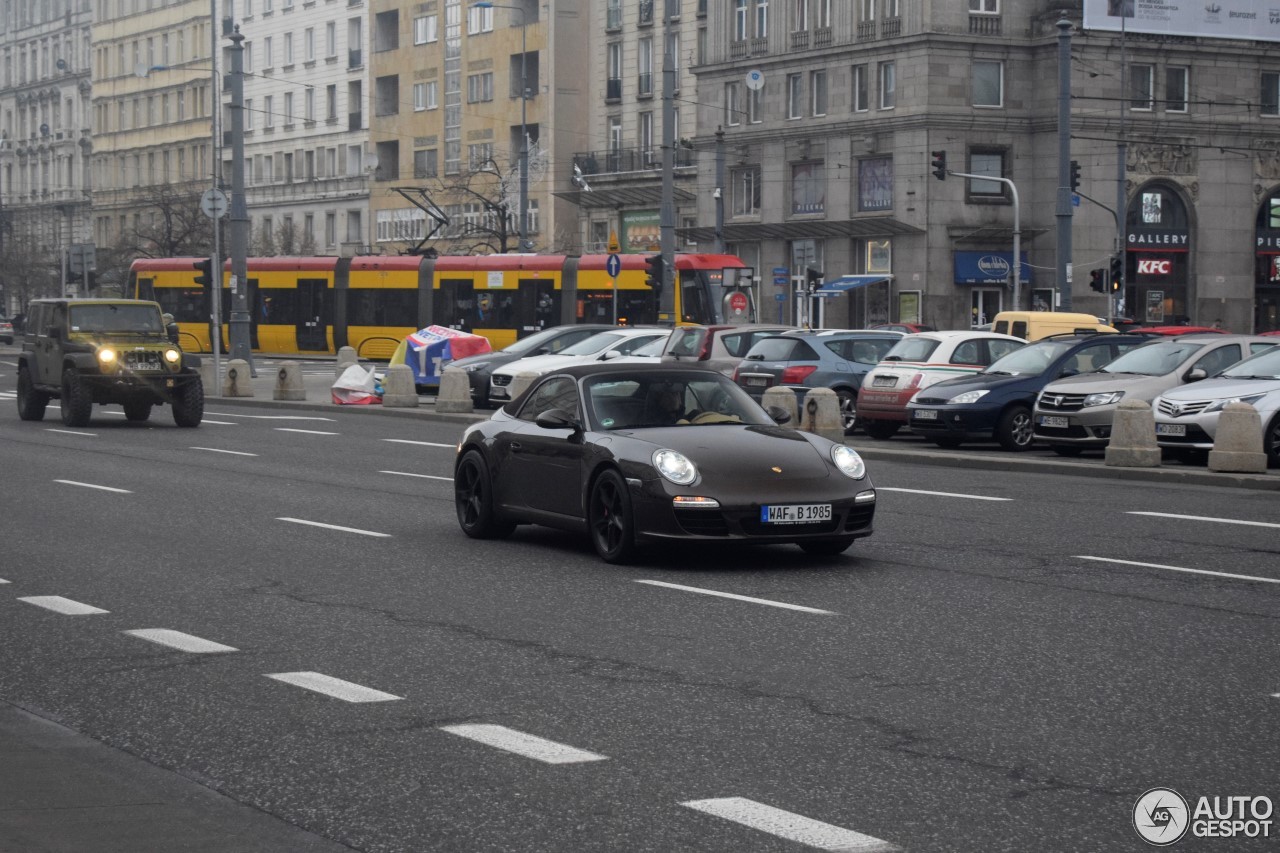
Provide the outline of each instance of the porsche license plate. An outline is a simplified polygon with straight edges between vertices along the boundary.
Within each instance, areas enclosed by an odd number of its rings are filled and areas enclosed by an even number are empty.
[[[832,517],[832,509],[830,504],[801,504],[797,505],[768,505],[762,506],[760,519],[762,523],[771,524],[786,524],[807,523],[829,521]]]
[[[1065,428],[1069,427],[1069,419],[1065,417],[1053,416],[1045,416],[1041,415],[1037,421],[1040,426],[1051,428]]]
[[[1186,433],[1186,425],[1174,424],[1156,423],[1155,430],[1157,435],[1181,437],[1185,437]]]

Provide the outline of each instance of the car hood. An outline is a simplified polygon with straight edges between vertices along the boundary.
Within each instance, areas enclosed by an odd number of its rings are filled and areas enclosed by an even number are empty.
[[[592,358],[593,356],[562,355],[558,354],[554,355],[545,355],[526,357],[510,363],[494,371],[496,373],[516,375],[527,371],[542,374],[569,365],[584,363],[586,359]]]
[[[1212,400],[1224,398],[1252,396],[1265,393],[1280,391],[1280,380],[1248,380],[1220,377],[1196,382],[1170,390],[1161,395],[1164,399],[1185,401]]]
[[[509,363],[519,358],[499,351],[470,356],[450,361],[447,366],[457,367],[482,366],[497,366]]]
[[[653,449],[668,448],[684,454],[693,460],[704,480],[737,479],[748,477],[775,478],[780,481],[819,478],[832,475],[833,470],[826,444],[817,445],[805,434],[793,429],[763,425],[708,424],[650,428],[619,433],[651,445]]]
[[[968,375],[944,380],[928,386],[926,392],[921,392],[920,397],[940,398],[947,399],[970,391],[985,390],[992,392],[1011,386],[1020,386],[1038,378],[1033,375]]]
[[[1164,390],[1179,385],[1179,371],[1157,376],[1141,374],[1134,374],[1095,372],[1057,379],[1045,387],[1045,393],[1087,394],[1121,390],[1126,391],[1126,398],[1137,398],[1146,394],[1149,400]]]

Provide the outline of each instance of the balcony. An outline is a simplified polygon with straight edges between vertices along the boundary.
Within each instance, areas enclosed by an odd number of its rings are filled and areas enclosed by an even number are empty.
[[[858,23],[857,30],[857,39],[861,41],[864,40],[872,40],[876,39],[877,33],[876,20],[866,20]]]
[[[620,101],[622,96],[622,82],[621,78],[608,78],[606,85],[606,102],[613,102]]]
[[[768,53],[768,40],[765,36],[751,39],[751,51],[752,55],[764,55]]]
[[[976,15],[969,16],[969,33],[974,35],[993,36],[1000,36],[1002,33],[1002,20],[1000,16]]]
[[[790,35],[790,45],[792,50],[808,49],[810,40],[810,33],[806,30],[793,31]]]
[[[750,44],[747,40],[738,40],[730,43],[730,59],[741,59],[749,56]]]
[[[901,35],[902,25],[901,17],[887,18],[882,22],[881,33],[881,38],[893,38]]]
[[[653,93],[653,73],[642,73],[637,75],[637,95],[640,97],[652,97]]]
[[[574,154],[573,162],[584,175],[602,175],[632,172],[660,171],[662,167],[662,150],[658,147],[636,148],[618,149],[601,152],[578,152]],[[674,164],[676,168],[693,166],[696,162],[695,152],[691,149],[677,146],[674,151],[675,157]]]
[[[833,30],[829,27],[817,28],[813,33],[813,46],[816,48],[823,48],[830,47],[833,43]]]

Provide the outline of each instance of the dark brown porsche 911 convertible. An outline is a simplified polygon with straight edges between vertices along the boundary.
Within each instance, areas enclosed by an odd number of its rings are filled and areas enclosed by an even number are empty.
[[[520,524],[537,524],[589,534],[599,557],[611,563],[625,562],[643,543],[684,540],[793,543],[814,555],[837,555],[871,532],[877,496],[861,456],[847,446],[779,424],[783,410],[766,411],[728,378],[712,370],[671,366],[602,364],[569,368],[546,375],[486,421],[469,426],[460,441],[454,472],[456,513],[463,532],[477,539],[506,537]]]

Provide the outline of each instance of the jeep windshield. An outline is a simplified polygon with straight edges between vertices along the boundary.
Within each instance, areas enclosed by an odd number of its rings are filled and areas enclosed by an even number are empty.
[[[164,334],[160,312],[154,305],[142,304],[92,304],[90,305],[71,305],[70,310],[70,331],[75,332],[106,333]]]

